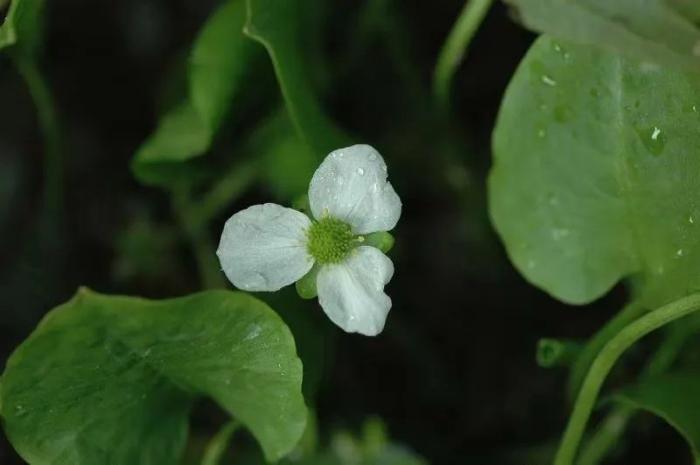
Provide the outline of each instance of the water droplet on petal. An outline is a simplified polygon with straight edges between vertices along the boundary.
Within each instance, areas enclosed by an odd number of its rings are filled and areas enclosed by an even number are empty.
[[[363,176],[365,174],[365,170],[361,167],[357,169],[357,171],[358,175]]]

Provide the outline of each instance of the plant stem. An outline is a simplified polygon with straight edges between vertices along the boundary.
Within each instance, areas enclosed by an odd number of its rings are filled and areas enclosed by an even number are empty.
[[[48,84],[39,70],[35,59],[14,54],[13,60],[18,71],[23,78],[37,110],[38,123],[44,138],[45,149],[44,172],[44,208],[49,217],[55,219],[60,215],[63,201],[63,181],[61,147],[61,137],[57,114],[53,97]]]
[[[578,392],[585,376],[593,362],[607,342],[622,330],[626,326],[644,314],[648,309],[642,305],[637,300],[627,305],[610,320],[588,341],[582,351],[573,364],[571,370],[567,389],[569,399],[573,400]]]
[[[258,164],[251,160],[242,162],[233,166],[208,192],[204,194],[194,207],[193,214],[193,221],[199,224],[206,224],[213,218],[219,214],[249,187],[254,183],[257,178],[258,172]]]
[[[440,107],[447,109],[451,84],[455,72],[463,58],[471,41],[491,6],[493,0],[468,0],[446,40],[440,52],[434,73],[433,82],[433,88],[434,96]]]
[[[625,405],[615,406],[601,423],[582,449],[577,465],[598,465],[609,452],[612,447],[619,442],[627,424],[635,412],[635,408]],[[683,347],[688,337],[695,332],[697,328],[685,326],[678,328],[673,328],[666,336],[657,350],[647,364],[641,375],[642,380],[663,373],[671,366]]]
[[[217,433],[208,443],[205,449],[201,464],[202,465],[219,465],[233,435],[240,427],[240,423],[235,420],[231,420],[222,427]]]
[[[179,220],[182,227],[186,234],[191,246],[197,263],[199,274],[202,284],[205,289],[213,289],[225,287],[225,282],[222,276],[218,262],[215,253],[215,249],[207,230],[206,223],[195,221],[194,210],[189,189],[174,192],[172,195],[174,211]]]
[[[605,379],[617,360],[627,349],[644,336],[664,325],[694,312],[700,310],[700,294],[693,294],[668,304],[648,313],[626,326],[605,345],[592,364],[585,378],[579,393],[554,461],[554,465],[573,465],[578,447],[585,430],[586,425]]]

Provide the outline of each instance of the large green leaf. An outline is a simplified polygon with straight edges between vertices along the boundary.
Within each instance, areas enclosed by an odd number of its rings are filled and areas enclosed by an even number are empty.
[[[515,265],[528,280],[565,302],[585,303],[601,296],[622,277],[634,275],[638,296],[650,309],[700,287],[700,203],[700,186],[696,175],[700,170],[700,74],[673,71],[626,58],[592,46],[563,43],[544,36],[533,45],[511,81],[502,104],[493,139],[494,163],[489,182],[491,217]]]
[[[32,465],[161,464],[177,463],[186,439],[188,413],[195,398],[209,396],[249,429],[258,440],[268,459],[276,460],[293,448],[304,430],[306,411],[301,391],[302,367],[296,353],[292,335],[279,317],[263,303],[245,294],[226,291],[210,291],[172,300],[152,301],[137,298],[101,295],[82,289],[72,300],[49,313],[34,332],[11,356],[2,379],[0,394],[5,431],[20,455]]]
[[[19,48],[23,53],[30,54],[34,53],[41,43],[42,39],[43,15],[42,15],[45,4],[45,0],[11,0],[9,10],[4,21],[0,26],[0,49],[11,46]]]
[[[188,65],[189,93],[185,101],[163,116],[156,130],[137,151],[132,166],[135,174],[144,183],[158,185],[168,185],[188,174],[189,167],[182,163],[207,152],[212,143],[213,139],[235,98],[241,90],[257,48],[242,32],[246,17],[245,0],[230,0],[224,4],[206,23],[195,42]]]
[[[305,4],[299,0],[248,0],[248,20],[245,27],[245,33],[262,44],[270,55],[289,114],[303,141],[311,147],[318,157],[325,156],[328,152],[348,144],[348,137],[339,130],[323,111],[313,88],[308,63],[302,44],[302,25],[301,14]]]
[[[687,373],[683,374],[675,373],[646,380],[622,390],[614,395],[612,399],[617,402],[639,409],[650,412],[663,419],[676,429],[686,440],[690,447],[696,463],[700,463],[700,399],[700,375]]]
[[[698,18],[699,7],[686,0],[505,0],[517,8],[520,17],[526,26],[536,31],[551,34],[557,37],[583,43],[601,45],[642,58],[671,65],[700,70],[700,29],[691,21]]]

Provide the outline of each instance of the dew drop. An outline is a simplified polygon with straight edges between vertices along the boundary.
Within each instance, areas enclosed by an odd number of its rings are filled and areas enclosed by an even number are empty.
[[[658,126],[652,126],[654,127],[637,129],[637,132],[646,149],[653,155],[660,155],[664,149],[666,141],[665,133]]]
[[[678,249],[676,252],[676,256],[678,257],[682,257],[684,254],[684,250],[682,249]]]
[[[363,176],[365,174],[365,170],[361,167],[357,169],[357,171],[358,175]]]
[[[692,215],[691,214],[688,218],[689,225],[690,224],[694,224],[694,219]]]
[[[556,86],[557,84],[557,82],[549,76],[545,74],[544,73],[541,77],[541,81],[546,85],[551,86]]]

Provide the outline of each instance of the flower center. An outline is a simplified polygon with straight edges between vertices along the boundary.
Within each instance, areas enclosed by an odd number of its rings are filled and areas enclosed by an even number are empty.
[[[308,242],[308,251],[318,263],[323,264],[339,263],[345,259],[358,242],[363,242],[362,236],[357,237],[353,235],[350,225],[340,220],[330,217],[323,217],[317,222],[313,223],[307,232]]]

